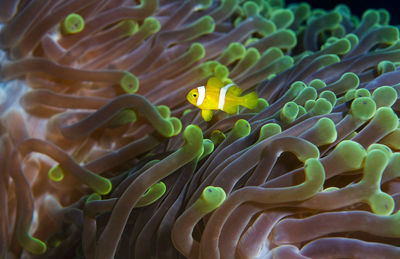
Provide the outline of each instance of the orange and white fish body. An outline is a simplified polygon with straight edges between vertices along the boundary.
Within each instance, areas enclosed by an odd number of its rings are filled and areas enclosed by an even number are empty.
[[[224,85],[221,80],[215,77],[211,77],[207,82],[206,86],[200,86],[191,90],[187,96],[187,100],[192,104],[196,106],[202,110],[202,116],[205,121],[211,120],[213,115],[212,110],[221,110],[230,114],[236,113],[239,105],[247,108],[252,109],[256,108],[258,101],[258,97],[256,92],[252,92],[244,96],[240,96],[242,93],[242,89],[232,83]]]

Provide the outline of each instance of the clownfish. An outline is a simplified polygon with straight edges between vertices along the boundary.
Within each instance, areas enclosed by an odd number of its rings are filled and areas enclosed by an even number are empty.
[[[258,96],[256,92],[252,92],[243,96],[239,96],[242,94],[243,90],[234,84],[230,83],[225,85],[221,80],[215,77],[211,77],[207,82],[206,86],[200,86],[191,90],[187,95],[187,100],[192,104],[201,109],[201,115],[205,121],[211,121],[213,114],[212,110],[221,110],[229,114],[235,114],[238,110],[238,105],[243,106],[249,109],[256,109],[258,102]]]

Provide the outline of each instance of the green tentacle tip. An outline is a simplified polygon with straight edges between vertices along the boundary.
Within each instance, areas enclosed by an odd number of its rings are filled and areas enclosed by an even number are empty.
[[[307,112],[310,111],[311,111],[311,110],[315,105],[316,101],[314,100],[307,100],[304,106],[304,107]]]
[[[335,106],[337,99],[337,98],[334,92],[327,90],[320,93],[319,98],[323,98],[329,101],[332,105],[333,106]]]
[[[155,107],[157,108],[157,109],[160,114],[163,118],[168,119],[170,116],[171,111],[170,110],[168,106],[164,105],[159,105]]]
[[[203,17],[197,20],[192,26],[196,26],[198,29],[198,33],[202,35],[204,34],[208,34],[213,32],[215,28],[215,23],[214,19],[210,16],[203,16]]]
[[[323,81],[319,79],[315,79],[313,80],[309,83],[309,87],[315,88],[317,90],[322,89],[320,88],[326,87],[326,83]]]
[[[318,99],[315,103],[315,104],[309,112],[310,112],[310,114],[314,116],[328,114],[332,111],[332,104],[327,100],[323,98],[322,99]]]
[[[382,144],[374,143],[375,144],[371,144],[367,149],[368,154],[369,153],[374,150],[379,150],[386,154],[386,158],[389,159],[392,155],[392,150],[387,146]]]
[[[188,109],[184,110],[184,112],[182,114],[182,116],[184,116],[189,113],[192,112],[192,109]]]
[[[96,192],[101,195],[105,195],[109,193],[110,192],[112,188],[112,184],[110,180],[104,177],[98,176],[100,175],[95,175],[96,177],[96,182],[94,183],[89,183],[88,185]]]
[[[302,106],[298,105],[299,111],[297,115],[296,119],[301,117],[302,116],[307,113],[306,109]]]
[[[310,158],[305,161],[304,165],[304,169],[306,177],[306,182],[307,182],[314,187],[309,186],[314,189],[316,190],[314,191],[318,191],[322,188],[325,178],[325,172],[324,168],[322,164],[319,160],[318,158]],[[310,194],[314,196],[314,193]]]
[[[241,119],[239,119],[235,124],[230,134],[230,135],[233,134],[239,138],[247,136],[250,134],[251,128],[250,124],[247,120]]]
[[[377,111],[373,120],[374,121],[379,125],[379,127],[388,132],[390,132],[398,128],[399,123],[399,119],[396,114],[391,108],[387,107],[382,107],[377,110]]]
[[[84,29],[85,23],[84,19],[78,14],[74,13],[70,13],[65,19],[62,24],[62,31],[67,34],[75,34],[80,32]]]
[[[372,97],[376,104],[378,108],[381,107],[390,107],[394,104],[397,99],[398,95],[396,90],[392,87],[388,86],[382,86],[373,91]]]
[[[355,87],[359,85],[359,78],[356,73],[350,72],[346,72],[348,73],[343,74],[341,78],[338,80],[343,80],[348,84],[350,84],[354,86],[354,87],[351,88],[357,88]]]
[[[47,248],[46,244],[42,241],[29,235],[30,234],[26,234],[25,237],[19,238],[19,241],[22,247],[30,253],[38,255],[40,254],[44,254],[46,252]]]
[[[273,123],[270,123],[263,125],[260,130],[259,137],[257,142],[264,140],[272,136],[273,136],[282,132],[281,126],[279,124]]]
[[[293,122],[296,118],[298,114],[299,110],[298,105],[294,102],[287,102],[281,110],[280,115],[280,120],[284,123],[289,123]]]
[[[222,80],[228,78],[229,74],[229,70],[226,66],[219,64],[214,68],[214,73],[215,77],[216,77]]]
[[[91,194],[87,197],[87,198],[85,202],[86,204],[92,201],[102,200],[101,194],[100,196],[98,193],[93,193]]]
[[[391,61],[381,61],[377,66],[377,71],[378,75],[381,75],[385,73],[390,72],[396,71],[396,64]]]
[[[372,210],[375,214],[383,216],[387,216],[391,214],[393,212],[394,208],[394,201],[391,195],[388,194],[380,191],[377,191],[377,192],[370,196],[368,200],[368,202]]]
[[[62,180],[63,180],[64,176],[64,172],[62,168],[58,165],[54,165],[48,172],[48,177],[53,181],[58,182]]]
[[[182,128],[182,123],[179,119],[175,117],[172,117],[169,119],[173,126],[173,136],[175,136],[179,134],[181,132]]]
[[[257,16],[260,10],[259,11],[259,7],[256,3],[252,2],[246,2],[243,4],[243,8],[246,16],[248,17],[252,17]]]
[[[214,146],[218,146],[220,144],[224,141],[226,137],[224,133],[219,130],[216,130],[212,131],[210,135],[210,139],[214,144]]]
[[[355,89],[351,89],[349,90],[348,90],[344,96],[346,102],[354,99],[355,97],[356,99],[356,91]]]
[[[259,113],[260,112],[269,106],[269,104],[267,100],[263,98],[258,98],[257,108],[256,106],[255,111],[257,113]]]
[[[357,98],[352,102],[350,111],[352,115],[353,116],[357,119],[364,121],[368,120],[373,117],[376,111],[376,104],[372,98],[368,97],[359,97],[361,98]]]
[[[196,203],[197,206],[198,204],[199,209],[206,214],[212,211],[217,208],[223,203],[226,198],[226,194],[224,190],[220,187],[208,186],[203,191],[201,196]]]
[[[232,42],[224,51],[222,54],[222,56],[228,56],[231,63],[233,61],[244,57],[246,53],[246,49],[245,48],[241,43],[237,42]]]
[[[130,94],[133,93],[137,92],[137,91],[139,88],[139,82],[138,78],[129,72],[126,72],[122,78],[121,77],[120,84],[121,86],[125,92]]]
[[[270,19],[274,22],[278,30],[279,29],[280,29],[288,27],[292,24],[294,20],[294,16],[293,12],[287,9],[281,9],[274,12],[273,13]]]
[[[371,94],[367,89],[363,88],[359,89],[358,88],[355,92],[355,97],[370,97],[371,95]]]
[[[324,189],[323,188],[322,192],[333,192],[339,190],[339,188],[337,187],[329,187]]]
[[[184,129],[183,136],[185,143],[183,147],[182,146],[183,149],[187,149],[187,151],[192,153],[195,157],[201,153],[202,151],[203,131],[197,125],[191,124]]]
[[[160,198],[161,198],[166,191],[166,186],[162,181],[151,186],[142,196],[135,206],[135,208],[137,208],[147,206],[155,202]]]
[[[358,143],[354,141],[348,140],[344,140],[337,145],[333,152],[333,154],[337,155],[340,157],[340,161],[337,162],[340,163],[344,163],[346,167],[346,169],[353,170],[361,168],[363,165],[364,158],[366,157],[367,153],[365,149]]]
[[[205,56],[206,52],[204,47],[201,43],[197,43],[197,42],[191,45],[189,49],[189,52],[194,54],[195,56],[194,58],[197,62],[197,60],[201,60]]]
[[[317,92],[315,88],[311,87],[305,87],[300,93],[293,101],[299,105],[301,105],[303,106],[307,100],[315,100],[317,97]]]
[[[212,4],[214,2],[211,0],[199,0],[201,1],[196,1],[196,4],[194,10],[197,11],[208,9]]]
[[[112,118],[108,124],[109,125],[112,127],[116,127],[124,125],[128,123],[135,122],[136,122],[137,118],[136,112],[130,109],[126,109],[120,112]]]
[[[126,26],[127,28],[125,36],[131,36],[135,34],[139,29],[139,25],[133,20],[128,20],[120,22],[121,26]]]
[[[336,127],[334,123],[331,119],[325,117],[318,120],[318,121],[315,125],[315,127],[318,133],[317,136],[318,136],[318,140],[317,141],[318,145],[324,145],[333,143],[337,138],[337,134]]]
[[[306,86],[304,82],[300,81],[295,81],[297,82],[292,83],[288,91],[293,97],[296,97]]]
[[[204,139],[203,142],[203,150],[204,150],[199,160],[203,159],[205,157],[213,152],[214,148],[214,143],[209,139]]]
[[[159,21],[156,18],[152,17],[146,17],[144,21],[142,27],[146,29],[145,30],[153,34],[157,32],[161,29],[161,25]]]

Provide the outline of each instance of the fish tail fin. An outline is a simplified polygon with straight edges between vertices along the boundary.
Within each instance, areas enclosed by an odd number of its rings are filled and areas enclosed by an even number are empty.
[[[243,106],[249,109],[255,109],[257,107],[258,101],[258,96],[256,92],[254,91],[242,97],[243,98],[243,102],[242,106]]]

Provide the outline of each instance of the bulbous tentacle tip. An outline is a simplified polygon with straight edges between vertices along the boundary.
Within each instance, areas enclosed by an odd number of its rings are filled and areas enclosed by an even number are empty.
[[[369,197],[367,201],[371,208],[374,213],[378,215],[385,216],[391,215],[394,209],[395,205],[395,204],[392,196],[379,190],[378,191]]]
[[[107,195],[112,189],[112,184],[110,180],[104,177],[98,175],[94,175],[97,176],[93,178],[88,184],[88,186],[92,188],[92,190],[96,192],[101,195]]]
[[[53,181],[58,182],[63,180],[64,176],[64,170],[58,165],[54,165],[48,172],[48,177]]]
[[[158,111],[164,119],[166,119],[170,118],[170,114],[171,112],[168,106],[164,105],[159,105],[156,107]]]
[[[98,193],[93,193],[89,195],[86,200],[85,203],[86,204],[92,201],[95,201],[102,200],[101,194],[100,196]]]
[[[367,153],[363,146],[358,143],[354,141],[348,140],[344,140],[337,145],[333,152],[340,157],[342,161],[345,165],[348,170],[353,170],[360,169],[362,166]]]
[[[161,29],[161,25],[160,23],[156,18],[152,17],[147,17],[143,22],[141,29],[142,27],[142,29],[147,31],[152,34],[156,33],[157,32]]]
[[[383,86],[378,88],[373,92],[372,97],[376,104],[378,108],[383,107],[391,107],[396,101],[398,96],[397,92],[393,87],[387,86]]]
[[[364,121],[368,120],[373,117],[376,111],[376,104],[372,98],[368,97],[355,98],[351,105],[350,113],[357,119]]]
[[[249,135],[251,131],[251,127],[249,122],[248,121],[243,119],[239,119],[235,124],[233,128],[230,133],[230,135],[234,135],[239,138],[244,137]]]
[[[179,119],[175,117],[172,117],[169,119],[173,126],[173,135],[171,136],[175,136],[177,135],[181,132],[182,128],[182,123],[180,119],[179,121]]]
[[[225,200],[226,198],[226,194],[224,190],[220,187],[208,186],[203,191],[198,201],[201,208],[205,213],[208,213],[219,207]]]
[[[155,202],[160,198],[163,196],[166,191],[166,186],[162,181],[151,186],[142,196],[135,206],[135,208],[143,207],[146,206],[150,205]]]
[[[131,94],[137,92],[139,88],[139,82],[138,78],[131,73],[127,71],[121,79],[120,84],[123,90],[127,93]]]
[[[71,13],[65,18],[62,24],[62,32],[66,34],[75,34],[80,32],[83,31],[84,27],[85,27],[85,23],[84,19],[80,15],[75,13]]]
[[[29,253],[37,255],[44,254],[47,250],[47,246],[44,242],[37,238],[33,237],[29,234],[25,234],[21,233],[22,234],[17,233],[19,242],[20,242],[21,246],[29,252]]]
[[[258,142],[266,139],[282,132],[282,129],[280,125],[276,123],[270,123],[263,125],[260,130],[258,141]]]
[[[214,143],[209,139],[203,139],[203,151],[199,159],[200,160],[212,153],[214,149]]]

